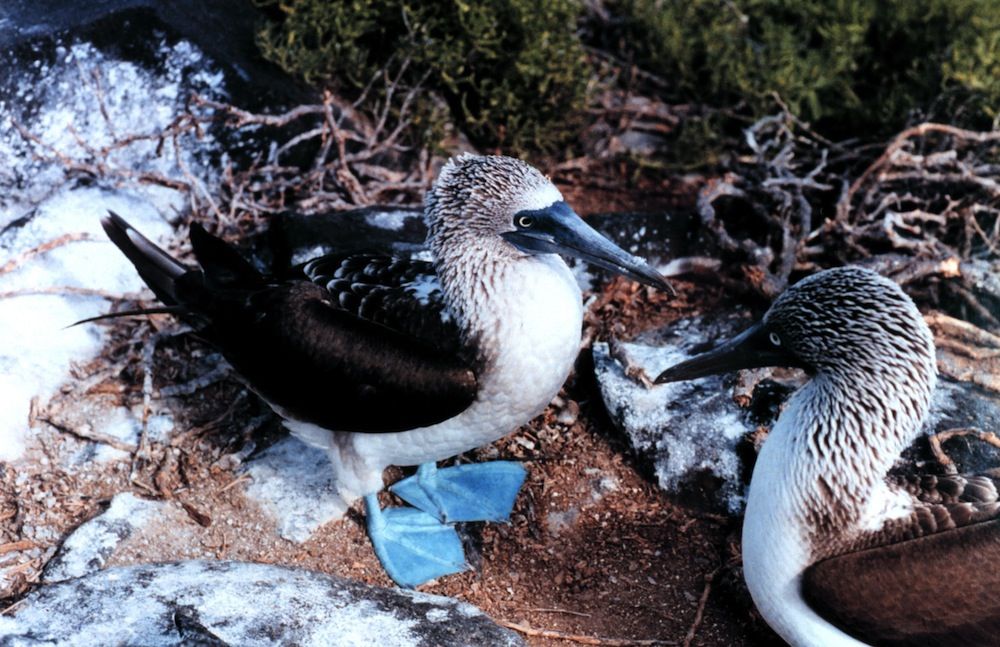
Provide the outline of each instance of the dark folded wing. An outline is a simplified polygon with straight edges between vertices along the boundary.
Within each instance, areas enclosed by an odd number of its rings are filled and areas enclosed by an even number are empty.
[[[476,398],[477,378],[471,366],[456,354],[445,352],[415,337],[362,318],[333,305],[325,288],[300,280],[255,292],[238,303],[231,302],[217,309],[226,316],[215,315],[203,334],[216,344],[248,385],[288,418],[339,431],[372,432],[396,432],[429,425],[448,419],[464,410]]]
[[[448,313],[434,267],[430,262],[373,255],[354,255],[346,257],[326,256],[311,260],[302,267],[305,278],[329,290],[334,306],[356,315],[365,320],[375,322],[425,341],[444,352],[463,353],[465,349],[457,326]]]
[[[107,233],[169,309],[193,324],[210,341],[215,344],[249,385],[288,418],[340,431],[395,432],[431,425],[452,417],[471,405],[477,394],[477,378],[456,326],[449,320],[430,265],[375,257],[317,259],[299,279],[277,281],[264,276],[235,249],[194,222],[190,229],[192,248],[200,268],[195,270],[177,261],[114,213],[101,220]]]
[[[867,541],[868,547],[826,559],[806,569],[802,582],[804,599],[821,615],[853,636],[873,645],[916,646],[1000,645],[1000,518],[992,476],[942,476],[911,480],[911,490],[918,500],[914,515],[889,525],[883,533],[874,534]],[[879,538],[893,543],[879,545]]]
[[[458,330],[447,314],[431,264],[367,256],[342,259],[322,258],[304,266],[304,278],[256,289],[210,288],[215,303],[200,302],[211,323],[201,332],[219,348],[249,386],[290,419],[312,423],[331,430],[376,433],[403,431],[438,423],[460,413],[472,403],[477,393],[476,374]],[[192,286],[191,292],[204,291],[204,286]]]

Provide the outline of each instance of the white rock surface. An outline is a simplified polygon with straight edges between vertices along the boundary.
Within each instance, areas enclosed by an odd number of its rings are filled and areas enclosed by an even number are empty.
[[[332,465],[324,452],[290,436],[284,438],[244,464],[243,472],[251,476],[252,482],[246,489],[247,496],[258,503],[275,519],[279,533],[283,538],[297,542],[304,542],[323,524],[339,518],[344,514],[346,507],[334,488]]]
[[[500,627],[474,606],[454,599],[401,590],[375,587],[310,571],[261,564],[193,561],[170,564],[144,565],[110,569],[72,580],[45,586],[31,593],[10,615],[0,616],[0,646],[41,645],[71,645],[75,647],[212,645],[219,646],[291,645],[325,647],[435,647],[440,646],[499,647],[525,644],[516,634]]]
[[[69,535],[44,570],[42,580],[48,583],[80,577],[101,569],[118,546],[164,510],[165,503],[141,499],[128,492],[116,495],[106,511],[83,524]]]
[[[169,177],[211,177],[207,154],[216,147],[210,136],[183,138],[179,156],[171,145],[160,146],[156,139],[115,147],[116,140],[127,135],[159,132],[182,112],[190,90],[221,98],[222,74],[209,66],[195,47],[183,41],[168,45],[165,40],[159,51],[160,67],[155,73],[132,62],[114,59],[87,43],[71,42],[56,46],[54,62],[5,62],[11,94],[0,97],[0,267],[15,264],[0,276],[0,378],[0,460],[14,460],[23,453],[30,400],[36,395],[45,400],[65,381],[70,363],[89,359],[100,351],[104,341],[101,329],[93,325],[65,328],[75,321],[108,311],[108,303],[103,297],[66,293],[59,288],[103,290],[113,295],[139,291],[143,284],[128,261],[107,241],[98,221],[110,208],[123,215],[152,238],[164,244],[173,234],[168,220],[185,205],[180,193],[158,186],[67,173],[66,164],[52,161],[58,155],[73,166],[101,163],[93,151],[111,147],[106,163],[131,173],[153,172]],[[65,234],[85,234],[91,239],[72,242],[28,258],[22,255]],[[38,140],[32,144],[18,126]]]
[[[718,376],[645,388],[626,376],[623,368],[610,354],[607,344],[595,343],[593,349],[595,369],[604,403],[616,425],[626,433],[636,451],[652,460],[658,484],[667,491],[675,491],[695,483],[705,472],[722,481],[718,495],[729,512],[738,512],[744,504],[744,489],[740,476],[741,465],[736,452],[737,444],[744,434],[756,428],[746,419],[746,415],[732,400],[731,391],[723,387],[723,378]],[[691,349],[708,341],[700,320],[685,320],[665,335],[663,347],[640,344],[623,344],[631,362],[640,367],[652,378],[668,367],[695,354]]]

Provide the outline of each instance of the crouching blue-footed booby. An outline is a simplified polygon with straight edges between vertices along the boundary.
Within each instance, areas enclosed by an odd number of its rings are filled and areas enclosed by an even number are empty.
[[[761,322],[716,349],[669,368],[656,379],[662,384],[740,368],[786,366],[805,368],[812,379],[791,397],[760,451],[751,480],[743,530],[743,565],[748,588],[763,617],[786,641],[795,646],[890,645],[1000,645],[1000,504],[996,493],[1000,475],[895,477],[888,473],[902,451],[918,437],[936,381],[933,337],[913,302],[896,284],[865,269],[846,267],[821,272],[794,285],[775,301]]]
[[[304,264],[301,279],[278,282],[261,275],[232,248],[194,224],[189,232],[198,270],[171,258],[113,213],[103,221],[105,230],[160,299],[187,320],[224,355],[249,386],[277,412],[293,435],[326,451],[334,467],[337,491],[346,504],[364,496],[369,536],[386,571],[399,584],[410,586],[465,568],[464,552],[451,521],[506,521],[526,473],[519,464],[501,461],[436,470],[435,462],[499,439],[539,414],[557,393],[573,366],[581,342],[582,308],[580,288],[559,253],[571,255],[656,287],[670,287],[647,263],[624,252],[582,222],[548,179],[530,165],[507,157],[463,155],[448,161],[425,199],[425,216],[434,263],[375,256],[321,257]],[[379,509],[376,493],[383,488],[382,471],[389,465],[421,465],[416,473],[391,489],[414,507]]]

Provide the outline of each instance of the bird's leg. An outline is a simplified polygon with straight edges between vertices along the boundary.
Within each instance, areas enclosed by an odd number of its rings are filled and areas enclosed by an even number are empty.
[[[381,511],[376,494],[370,494],[364,497],[366,512],[367,530],[375,552],[388,575],[400,586],[411,588],[437,577],[465,570],[466,564],[462,543],[454,527],[440,523],[436,518],[420,510],[409,508],[391,508]]]
[[[422,464],[415,475],[402,480],[393,485],[390,490],[407,502],[444,522],[491,521],[507,521],[518,493],[527,473],[519,463],[508,461],[494,461],[486,463],[459,465],[438,470],[433,462]]]

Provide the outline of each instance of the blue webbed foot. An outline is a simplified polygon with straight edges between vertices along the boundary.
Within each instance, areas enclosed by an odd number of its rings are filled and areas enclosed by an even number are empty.
[[[465,570],[466,564],[461,540],[452,526],[444,525],[434,517],[420,510],[409,508],[391,508],[383,511],[379,507],[377,496],[373,494],[365,497],[367,527],[369,536],[377,556],[388,575],[399,585],[411,588],[432,579]]]
[[[491,521],[507,521],[527,472],[519,463],[507,461],[494,461],[485,463],[459,465],[438,470],[433,462],[421,465],[416,474],[394,484],[390,490],[407,502],[444,522]]]

